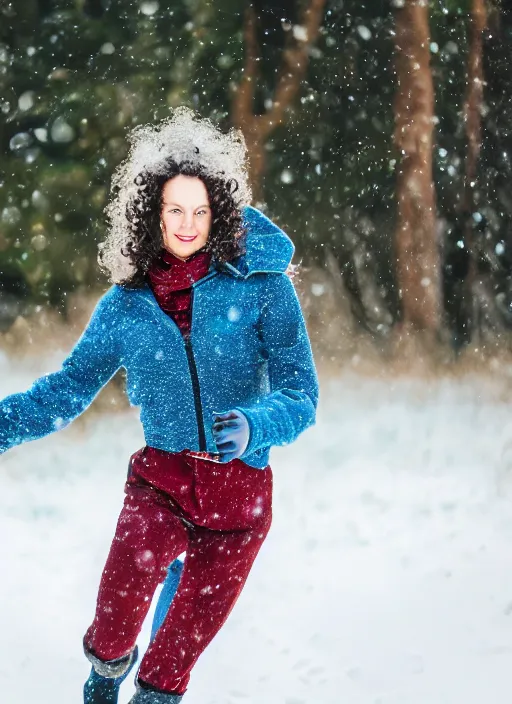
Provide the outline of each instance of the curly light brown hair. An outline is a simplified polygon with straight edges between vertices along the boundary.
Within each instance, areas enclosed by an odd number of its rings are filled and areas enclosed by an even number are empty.
[[[137,194],[131,198],[126,207],[125,216],[132,235],[121,250],[122,255],[128,259],[133,273],[117,283],[130,288],[140,287],[145,283],[147,272],[160,255],[163,245],[163,240],[160,225],[163,187],[167,181],[179,175],[199,178],[205,184],[212,213],[212,222],[207,242],[204,249],[211,252],[214,259],[219,263],[232,261],[245,253],[245,243],[246,231],[243,224],[243,217],[234,197],[238,189],[238,184],[232,179],[225,181],[217,177],[209,175],[200,164],[185,162],[178,164],[171,158],[155,172],[147,170],[137,175],[134,181],[137,187]],[[100,251],[99,260],[104,269],[109,268],[102,262],[102,255]]]
[[[116,168],[112,178],[111,197],[105,209],[109,227],[107,237],[100,246],[99,263],[112,282],[129,287],[140,286],[163,245],[160,223],[162,190],[165,183],[178,175],[199,177],[205,185],[209,198],[213,219],[207,246],[216,260],[223,263],[232,260],[243,254],[245,236],[242,214],[243,207],[250,204],[252,197],[248,174],[247,150],[243,134],[234,128],[224,133],[207,118],[202,118],[189,108],[183,106],[174,110],[172,115],[159,123],[137,126],[127,135],[130,146],[127,158]]]

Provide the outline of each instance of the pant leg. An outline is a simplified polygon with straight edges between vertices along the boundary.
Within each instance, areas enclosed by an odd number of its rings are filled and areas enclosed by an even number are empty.
[[[271,518],[270,512],[255,525],[253,530],[230,532],[213,531],[195,526],[190,531],[189,546],[179,586],[166,618],[143,658],[139,672],[139,679],[153,688],[165,692],[181,694],[186,690],[191,670],[199,656],[222,626],[238,598],[260,548],[270,528]]]
[[[128,483],[125,488],[126,496],[99,588],[95,618],[84,638],[85,649],[100,660],[114,660],[124,656],[132,651],[150,605],[156,587],[162,580],[166,568],[181,553],[187,549],[188,541],[187,531],[182,522],[176,517],[160,492],[147,487]]]

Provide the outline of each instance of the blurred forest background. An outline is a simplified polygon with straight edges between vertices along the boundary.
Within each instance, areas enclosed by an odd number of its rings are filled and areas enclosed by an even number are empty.
[[[107,285],[96,264],[97,242],[104,238],[104,212],[112,171],[126,153],[125,135],[134,125],[164,118],[174,106],[187,104],[223,127],[241,127],[249,148],[255,203],[293,237],[303,269],[298,283],[310,325],[330,349],[344,350],[342,341],[364,338],[380,351],[413,336],[429,351],[442,348],[455,357],[468,349],[512,350],[512,101],[512,3],[498,0],[239,0],[0,0],[0,331],[6,333],[18,318],[52,307],[66,314],[69,297],[101,290]]]

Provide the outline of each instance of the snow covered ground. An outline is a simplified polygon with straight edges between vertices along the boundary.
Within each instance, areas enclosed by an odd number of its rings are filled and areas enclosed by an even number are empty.
[[[498,384],[471,378],[459,381],[370,380],[347,375],[324,385],[318,423],[293,446],[272,451],[275,480],[274,524],[240,600],[227,623],[196,666],[185,701],[189,704],[480,704],[509,704],[512,666],[512,426],[510,409]],[[81,636],[92,618],[96,589],[123,496],[122,489],[129,454],[142,445],[142,434],[134,412],[92,418],[85,428],[73,426],[49,438],[11,451],[0,458],[0,699],[9,704],[68,704],[81,702],[81,686],[89,670],[81,651]],[[0,395],[25,388],[34,376],[32,368],[0,358]],[[123,687],[121,704],[128,702],[133,685],[130,679]],[[147,643],[147,627],[140,644]]]

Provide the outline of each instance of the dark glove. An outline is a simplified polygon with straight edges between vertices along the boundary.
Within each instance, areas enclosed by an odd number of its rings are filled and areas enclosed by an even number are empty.
[[[214,422],[212,428],[213,435],[220,457],[221,462],[228,462],[241,456],[247,448],[249,441],[250,432],[248,420],[244,414],[236,409],[222,414],[214,414]]]

